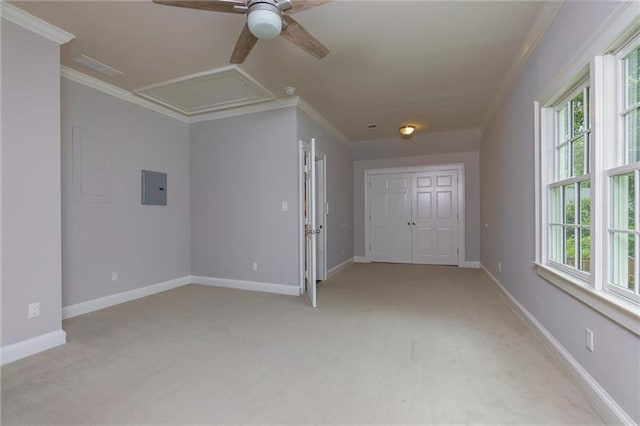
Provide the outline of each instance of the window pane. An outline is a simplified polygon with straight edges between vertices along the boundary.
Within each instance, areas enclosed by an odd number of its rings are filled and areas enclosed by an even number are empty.
[[[564,223],[575,224],[575,209],[576,205],[575,194],[575,184],[571,184],[563,186],[564,194]]]
[[[636,49],[623,59],[623,64],[625,89],[625,109],[628,108],[636,103],[640,100],[640,84],[637,83],[640,75],[640,64],[639,60],[640,48]]]
[[[611,221],[611,227],[615,229],[635,229],[635,176],[633,172],[621,175],[612,176]]]
[[[561,188],[557,187],[551,189],[550,206],[550,223],[562,223],[562,207]]]
[[[569,139],[569,109],[567,105],[557,112],[557,128],[556,145],[560,145]]]
[[[627,152],[627,162],[630,163],[640,161],[640,107],[628,113],[624,117],[624,139]]]
[[[585,118],[584,114],[585,110],[584,105],[584,92],[582,92],[578,95],[572,99],[571,104],[573,127],[573,135],[577,134],[585,130]]]
[[[580,201],[580,214],[579,223],[583,225],[590,225],[591,203],[590,181],[579,182],[580,190],[580,195],[579,193]]]
[[[570,144],[565,144],[564,146],[558,147],[556,151],[557,157],[557,169],[556,174],[558,180],[565,179],[570,176],[570,159],[569,152]]]
[[[576,250],[576,240],[575,242],[576,234],[576,228],[572,227],[565,227],[565,249],[564,264],[571,266],[575,266]]]
[[[611,268],[610,279],[612,284],[630,290],[634,290],[635,270],[635,236],[632,234],[613,232],[611,238]]]
[[[585,140],[584,135],[572,142],[573,159],[572,164],[572,176],[579,176],[585,173]]]
[[[564,242],[563,233],[563,226],[553,225],[550,228],[550,259],[559,263],[562,263],[562,258],[563,240]]]
[[[589,229],[579,229],[580,238],[580,242],[579,246],[580,254],[580,259],[578,265],[579,269],[585,272],[590,272],[590,268],[591,258],[590,254],[591,248],[591,234]]]

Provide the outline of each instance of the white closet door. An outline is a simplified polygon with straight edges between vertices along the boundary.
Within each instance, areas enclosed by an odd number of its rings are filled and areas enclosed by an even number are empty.
[[[458,265],[458,259],[458,176],[456,170],[448,170],[446,171],[437,171],[432,173],[433,195],[432,211],[433,219],[432,224],[433,232],[432,239],[434,247],[427,263],[433,264],[450,265]]]
[[[387,175],[374,175],[370,177],[368,194],[370,219],[369,259],[374,261],[405,263],[410,263],[412,258],[411,235],[411,180],[409,174],[389,174]]]
[[[433,172],[412,173],[412,263],[431,264],[435,263],[436,255],[436,204],[435,177]]]

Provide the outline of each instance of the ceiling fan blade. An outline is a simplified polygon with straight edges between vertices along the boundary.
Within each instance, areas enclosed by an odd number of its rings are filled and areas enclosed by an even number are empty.
[[[283,15],[283,19],[287,26],[282,32],[281,35],[289,41],[303,50],[319,59],[323,58],[329,53],[328,49],[307,31],[294,19],[287,15]]]
[[[304,11],[308,9],[328,3],[333,0],[291,0],[293,8],[289,10],[289,13],[296,13]]]
[[[218,12],[233,13],[245,13],[245,12],[234,9],[235,6],[246,7],[245,3],[240,0],[152,0],[156,4],[186,8],[206,10]]]
[[[230,61],[230,63],[235,64],[239,64],[243,63],[255,45],[258,40],[250,31],[246,22],[239,37],[234,48]]]

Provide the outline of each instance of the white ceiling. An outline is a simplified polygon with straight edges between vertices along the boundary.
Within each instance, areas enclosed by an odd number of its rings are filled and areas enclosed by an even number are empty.
[[[295,86],[301,96],[352,141],[397,137],[397,127],[408,122],[417,124],[420,132],[434,132],[478,127],[513,63],[517,60],[527,36],[543,7],[541,2],[511,2],[337,1],[296,14],[295,18],[330,49],[331,53],[320,61],[295,47],[281,37],[273,41],[260,41],[241,68],[279,97],[285,97],[284,86]],[[155,5],[146,1],[132,1],[12,2],[17,6],[75,35],[75,39],[61,48],[63,64],[125,89],[131,90],[227,65],[237,37],[244,22],[244,16]],[[123,76],[111,78],[95,73],[71,61],[72,57],[85,54],[123,72]],[[368,129],[367,124],[378,124],[375,130]]]

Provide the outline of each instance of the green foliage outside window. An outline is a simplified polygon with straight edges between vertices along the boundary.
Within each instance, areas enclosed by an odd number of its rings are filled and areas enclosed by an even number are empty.
[[[579,269],[589,272],[590,268],[590,261],[591,257],[590,253],[591,247],[591,234],[584,235],[574,232],[572,233],[567,233],[566,246],[566,257],[573,265],[576,258],[576,247],[575,240],[577,236],[580,240],[579,249],[580,251],[581,261],[579,265]],[[566,212],[566,223],[575,223],[575,201],[571,200],[567,205]],[[580,216],[583,218],[590,217],[591,207],[590,199],[587,198],[582,200],[580,208]]]

